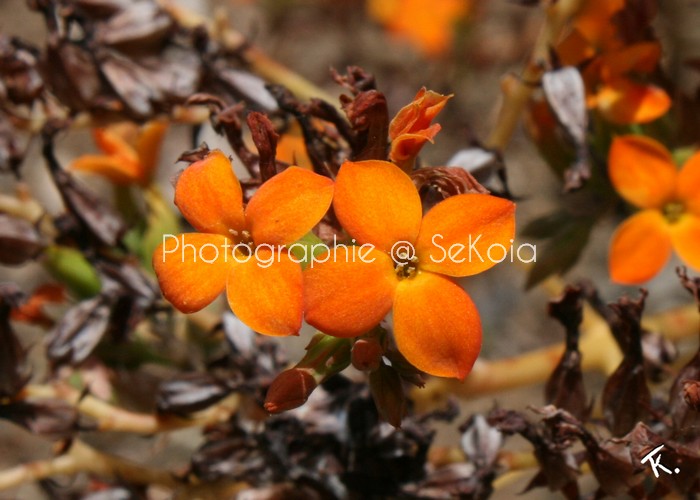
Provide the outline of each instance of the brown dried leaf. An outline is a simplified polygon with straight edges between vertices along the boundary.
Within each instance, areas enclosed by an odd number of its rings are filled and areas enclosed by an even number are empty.
[[[411,172],[411,178],[419,191],[425,211],[435,204],[451,196],[467,193],[479,193],[486,194],[490,192],[485,188],[467,171],[459,167],[423,167],[415,170]]]
[[[385,96],[374,89],[360,92],[352,98],[341,96],[341,105],[347,116],[355,136],[352,146],[353,150],[350,158],[355,161],[374,159],[379,160],[387,160],[388,150],[388,143],[389,121],[388,108]]]
[[[193,373],[178,376],[173,379],[162,382],[159,386],[156,398],[156,408],[159,413],[183,416],[208,408],[228,395],[231,391],[224,382],[207,373]]]
[[[18,132],[12,125],[6,114],[0,111],[0,172],[11,172],[19,179],[19,167],[24,158],[25,152],[25,148],[20,145],[20,138]]]
[[[406,413],[406,400],[400,376],[393,368],[382,362],[381,366],[376,370],[370,373],[369,380],[370,392],[379,412],[383,419],[396,428],[401,427],[401,422]]]
[[[96,25],[94,36],[96,41],[101,44],[116,46],[123,51],[127,51],[136,49],[141,53],[150,49],[156,49],[162,45],[170,31],[174,28],[173,20],[155,3],[141,1],[132,3],[123,7],[107,20]]]
[[[47,356],[50,360],[56,363],[66,363],[74,365],[83,361],[89,356],[108,330],[110,325],[111,309],[109,300],[103,294],[82,302],[70,309],[50,333],[48,337]]]
[[[17,401],[6,405],[0,405],[0,417],[28,429],[31,433],[58,439],[71,437],[79,430],[88,428],[84,425],[78,423],[79,416],[75,407],[61,400],[53,400],[49,399],[36,402]]]
[[[549,302],[549,315],[558,320],[566,328],[566,349],[545,387],[545,401],[572,414],[576,418],[580,420],[586,420],[590,410],[587,400],[581,367],[581,355],[578,349],[579,329],[582,319],[582,293],[580,288],[567,286],[561,298]]]
[[[44,83],[38,69],[38,51],[17,39],[0,35],[0,101],[7,99],[14,104],[30,104],[41,95],[44,89]]]
[[[29,377],[29,371],[26,360],[26,352],[19,342],[16,335],[11,326],[10,319],[11,309],[19,306],[24,300],[24,295],[15,284],[5,283],[0,285],[0,398],[12,398],[27,384]]]
[[[44,63],[46,67],[45,76],[52,92],[58,97],[60,101],[74,110],[82,110],[91,109],[102,91],[102,85],[99,72],[91,53],[74,43],[60,39],[53,35],[49,39]]]
[[[276,157],[276,151],[279,135],[275,132],[274,127],[268,117],[261,113],[253,111],[248,114],[247,119],[247,124],[251,131],[253,141],[258,151],[260,176],[263,183],[277,174]]]
[[[24,264],[26,262],[34,259],[40,255],[45,246],[36,228],[26,220],[0,213],[0,263],[4,265],[12,266]]]
[[[647,291],[642,289],[640,298],[634,301],[626,297],[621,298],[618,302],[610,305],[617,318],[616,323],[619,337],[624,340],[623,359],[620,365],[607,381],[603,392],[602,399],[603,412],[607,423],[613,435],[620,436],[632,430],[637,423],[644,420],[649,414],[651,399],[651,395],[646,380],[644,368],[644,361],[641,344],[641,318]]]
[[[591,175],[586,138],[588,123],[585,88],[583,80],[578,70],[573,67],[565,67],[545,72],[542,78],[542,85],[546,98],[556,117],[573,143],[576,153],[575,163],[568,168],[564,174],[564,191],[571,191],[581,188]]]
[[[62,169],[55,157],[53,149],[52,136],[56,131],[50,128],[54,125],[50,123],[44,132],[44,143],[42,151],[50,170],[51,174],[66,207],[72,216],[82,224],[83,228],[99,242],[110,247],[116,246],[127,229],[122,219],[116,212],[93,193],[78,183],[71,174]]]

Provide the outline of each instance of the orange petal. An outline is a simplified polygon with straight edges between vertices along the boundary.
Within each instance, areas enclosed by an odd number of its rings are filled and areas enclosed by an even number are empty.
[[[647,281],[654,277],[663,267],[669,259],[671,252],[671,237],[665,220],[659,211],[653,210],[644,210],[625,220],[618,228],[612,238],[609,253],[609,270],[612,281],[623,284],[639,284]]]
[[[599,58],[601,66],[601,77],[608,80],[616,76],[623,75],[633,71],[643,73],[651,73],[657,66],[661,56],[661,47],[659,42],[641,42],[628,46],[624,47],[618,50],[602,54]]]
[[[351,236],[361,243],[371,243],[379,249],[389,253],[395,242],[402,241],[414,242],[420,228],[422,213],[421,201],[417,190],[410,177],[395,165],[384,161],[369,160],[358,162],[345,162],[341,167],[337,178],[333,204],[338,218],[341,224]]]
[[[485,194],[464,194],[451,197],[437,204],[425,215],[416,244],[416,253],[421,269],[454,276],[466,276],[476,274],[492,267],[507,256],[513,241],[515,229],[515,204],[508,200]]]
[[[609,176],[613,186],[622,197],[629,202],[641,208],[660,208],[674,196],[676,185],[677,171],[669,152],[662,144],[655,140],[644,136],[626,135],[614,139],[609,152],[608,165]]]
[[[595,55],[595,49],[579,30],[574,29],[557,45],[556,49],[560,62],[562,66],[575,66],[591,58]]]
[[[216,150],[211,152],[203,159],[192,164],[183,171],[177,182],[175,192],[175,203],[185,218],[200,232],[230,235],[230,230],[241,231],[245,228],[245,221],[242,203],[242,192],[240,184],[233,171],[230,161],[221,151]]]
[[[273,245],[283,245],[292,243],[311,230],[322,218],[330,206],[333,196],[333,180],[298,167],[290,167],[264,183],[251,199],[245,210],[246,218],[256,244],[265,243]]]
[[[664,115],[670,109],[671,101],[665,91],[653,85],[646,85],[638,84],[624,78],[620,78],[606,83],[595,96],[596,106],[605,119],[613,123],[623,125],[650,122]]]
[[[685,163],[678,176],[677,196],[683,203],[687,211],[688,211],[700,217],[700,151],[690,157]]]
[[[117,125],[109,128],[98,128],[93,130],[93,137],[98,147],[107,155],[128,158],[133,161],[138,161],[138,155],[134,148],[124,138],[118,131],[121,130],[125,131],[133,125],[129,123],[125,123],[126,128],[121,128]]]
[[[686,214],[680,218],[677,222],[671,225],[671,237],[674,249],[681,259],[688,265],[697,271],[700,271],[700,217],[690,214]]]
[[[422,88],[416,95],[411,103],[405,106],[399,111],[390,124],[389,136],[392,141],[403,134],[414,133],[428,128],[433,120],[445,106],[447,101],[453,96],[447,96]]]
[[[70,166],[71,169],[100,175],[106,178],[114,184],[123,186],[140,182],[141,180],[141,168],[138,162],[132,162],[116,156],[94,155],[83,155],[72,162]]]
[[[613,15],[625,6],[625,0],[589,0],[582,3],[581,7],[576,14],[574,26],[587,39],[593,44],[597,46],[606,46],[614,42],[617,32],[616,27],[612,20]]]
[[[209,304],[224,290],[229,270],[234,261],[231,253],[233,242],[222,235],[214,234],[186,233],[175,236],[165,234],[163,243],[155,250],[152,261],[164,297],[179,310],[186,313],[196,312]]]
[[[453,40],[456,23],[468,13],[471,2],[463,0],[370,0],[367,4],[368,13],[377,20],[385,24],[392,33],[409,41],[428,56],[437,56],[449,48]]]
[[[365,333],[377,325],[390,310],[397,281],[392,260],[387,254],[366,246],[337,247],[315,258],[318,259],[304,270],[305,320],[324,333],[338,337],[354,337]]]
[[[416,133],[402,134],[391,142],[390,159],[394,162],[398,164],[410,158],[415,157],[426,142],[433,142],[433,139],[441,129],[440,124],[435,124]]]
[[[249,327],[262,334],[280,336],[297,335],[301,326],[303,305],[302,284],[302,273],[300,265],[292,260],[286,253],[274,252],[264,246],[258,246],[252,255],[242,258],[239,254],[239,261],[231,269],[226,286],[229,305],[238,318]]]
[[[135,149],[136,149],[140,162],[144,170],[146,177],[150,177],[157,165],[160,151],[164,135],[167,130],[168,126],[167,122],[155,120],[151,121],[144,125],[138,137]]]
[[[422,272],[413,278],[402,280],[397,286],[393,309],[394,333],[397,346],[406,359],[417,368],[432,375],[462,379],[468,375],[480,351],[482,338],[481,322],[477,309],[466,292],[459,286],[447,278],[428,272]]]

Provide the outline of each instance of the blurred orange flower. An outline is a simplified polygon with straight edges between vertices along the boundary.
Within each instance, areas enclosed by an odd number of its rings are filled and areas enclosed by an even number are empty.
[[[481,325],[478,312],[469,296],[452,278],[473,275],[492,267],[496,262],[487,256],[487,249],[496,245],[510,246],[514,232],[514,203],[485,194],[464,194],[451,197],[436,205],[424,217],[417,189],[408,175],[389,162],[370,160],[342,164],[337,178],[333,206],[339,221],[360,246],[336,248],[318,257],[315,263],[304,270],[306,321],[326,334],[338,337],[354,337],[364,334],[377,325],[389,312],[393,311],[394,336],[399,349],[410,363],[429,374],[463,379],[470,371],[479,353],[481,344]],[[360,258],[348,254],[352,249],[361,253]]]
[[[471,6],[471,0],[368,0],[367,6],[369,15],[383,25],[393,34],[410,42],[419,50],[427,56],[437,56],[447,51],[453,43],[455,27],[458,22],[468,14]]]
[[[276,159],[308,170],[313,170],[313,166],[307,152],[306,145],[301,128],[296,122],[293,122],[289,128],[280,134],[277,145],[276,154]]]
[[[298,167],[290,167],[263,184],[244,208],[241,187],[229,161],[221,151],[214,151],[184,170],[176,183],[175,202],[183,215],[198,232],[166,238],[153,254],[153,265],[165,298],[181,311],[188,313],[197,311],[209,304],[225,289],[230,307],[240,320],[260,333],[280,336],[297,334],[302,322],[302,274],[299,262],[291,257],[285,247],[310,231],[320,220],[329,208],[333,194],[333,181]]]
[[[625,44],[613,20],[625,5],[624,0],[593,0],[585,3],[577,16],[570,33],[556,48],[562,65],[586,65],[582,72],[587,91],[589,108],[598,110],[606,120],[618,124],[646,123],[655,120],[667,112],[671,104],[671,100],[664,90],[652,84],[639,81],[633,76],[651,73],[658,65],[661,55],[661,47],[657,41],[641,41]]]
[[[679,172],[675,166],[670,153],[662,144],[648,137],[627,135],[615,138],[611,147],[609,158],[609,176],[614,187],[625,200],[642,209],[622,223],[613,236],[610,248],[609,270],[612,281],[625,284],[639,284],[651,279],[663,268],[674,250],[684,262],[700,271],[700,152],[690,157]]]
[[[433,139],[442,128],[439,124],[431,124],[432,120],[438,115],[452,95],[447,96],[428,90],[424,87],[417,93],[412,102],[402,108],[392,120],[389,129],[389,136],[391,143],[389,158],[405,171],[410,172],[416,157],[426,142],[433,142]]]
[[[46,312],[44,306],[51,304],[59,304],[65,301],[67,297],[65,288],[59,284],[44,284],[35,289],[33,293],[25,303],[12,310],[11,317],[14,321],[19,321],[48,328],[52,327],[55,322]]]
[[[131,122],[125,122],[93,130],[93,136],[96,143],[104,155],[84,155],[76,159],[71,165],[72,169],[93,173],[103,176],[116,185],[130,185],[135,184],[144,186],[149,184],[157,166],[159,152],[165,132],[167,128],[167,123],[163,121],[151,121],[141,127]]]

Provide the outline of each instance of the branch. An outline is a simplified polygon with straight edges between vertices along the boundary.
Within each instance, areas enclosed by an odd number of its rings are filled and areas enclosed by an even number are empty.
[[[545,71],[546,62],[549,58],[549,50],[556,45],[564,28],[581,7],[583,0],[561,0],[551,3],[546,10],[546,18],[537,39],[530,59],[519,78],[511,77],[503,82],[503,101],[496,124],[486,143],[487,147],[500,151],[505,149],[510,140],[524,108]]]
[[[19,486],[30,481],[35,481],[58,475],[74,475],[80,472],[88,472],[104,478],[125,480],[130,483],[142,485],[158,484],[173,489],[178,486],[178,482],[169,471],[152,468],[112,455],[101,452],[76,439],[72,444],[67,453],[48,460],[43,460],[20,465],[0,472],[0,491]]]
[[[82,397],[82,393],[63,383],[55,383],[51,385],[29,385],[23,390],[21,397],[34,398],[60,399],[76,407],[79,412],[95,420],[99,431],[128,432],[147,435],[175,430],[183,428],[200,427],[227,420],[237,410],[239,399],[236,394],[205,410],[194,415],[190,418],[183,418],[172,415],[147,414],[131,412],[112,405],[88,394]]]

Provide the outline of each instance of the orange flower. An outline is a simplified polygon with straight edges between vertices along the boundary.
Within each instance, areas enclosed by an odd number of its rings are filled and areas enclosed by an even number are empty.
[[[651,279],[664,267],[673,249],[686,264],[700,270],[700,152],[693,155],[679,172],[675,167],[670,153],[663,145],[648,137],[628,135],[615,138],[611,147],[609,159],[609,176],[614,187],[625,200],[642,209],[622,223],[613,236],[610,248],[609,267],[611,279],[616,282],[626,284],[638,284]]]
[[[297,167],[290,167],[263,184],[244,208],[241,186],[232,169],[230,162],[222,152],[214,151],[184,170],[176,183],[175,202],[183,215],[198,232],[166,237],[153,255],[153,265],[165,298],[181,311],[188,313],[197,311],[209,304],[225,289],[231,309],[243,322],[260,333],[271,335],[296,335],[302,320],[302,268],[285,247],[310,231],[328,210],[333,196],[333,182],[329,179]]]
[[[667,112],[672,103],[665,91],[654,85],[633,80],[630,75],[641,75],[650,73],[657,67],[661,54],[660,44],[655,41],[642,41],[625,45],[611,19],[625,6],[624,0],[593,0],[585,3],[582,11],[578,14],[572,30],[558,46],[557,51],[562,64],[579,66],[586,63],[583,75],[587,91],[589,108],[598,110],[606,120],[618,124],[646,123],[655,120]]]
[[[149,184],[157,166],[158,156],[164,134],[167,128],[167,123],[162,121],[150,121],[142,127],[130,122],[119,123],[105,128],[93,129],[93,136],[97,145],[104,155],[84,155],[78,158],[72,163],[71,168],[104,176],[116,185],[128,185],[135,184],[143,186]]]
[[[467,0],[369,0],[367,8],[369,15],[384,25],[393,34],[410,42],[427,56],[437,56],[447,51],[453,43],[456,24],[468,14],[471,2]]]
[[[57,284],[44,284],[35,289],[33,293],[25,303],[12,310],[11,317],[14,320],[49,328],[53,326],[55,322],[46,312],[44,308],[46,305],[63,303],[66,299],[66,292],[64,286]]]
[[[389,311],[393,311],[394,336],[399,350],[417,368],[437,376],[464,378],[469,372],[478,355],[481,344],[481,327],[479,315],[468,294],[450,278],[473,275],[492,267],[503,255],[514,234],[514,203],[484,194],[466,194],[454,196],[436,205],[423,217],[419,195],[409,176],[390,162],[370,160],[342,164],[337,178],[333,206],[339,221],[360,246],[334,248],[304,270],[306,321],[325,333],[339,337],[355,337],[367,332],[379,323]]]
[[[426,142],[433,142],[433,139],[442,127],[438,124],[431,124],[432,120],[438,115],[452,95],[446,96],[428,90],[424,87],[416,95],[411,103],[401,109],[390,123],[389,136],[391,142],[390,159],[405,171],[410,172],[416,157]]]

